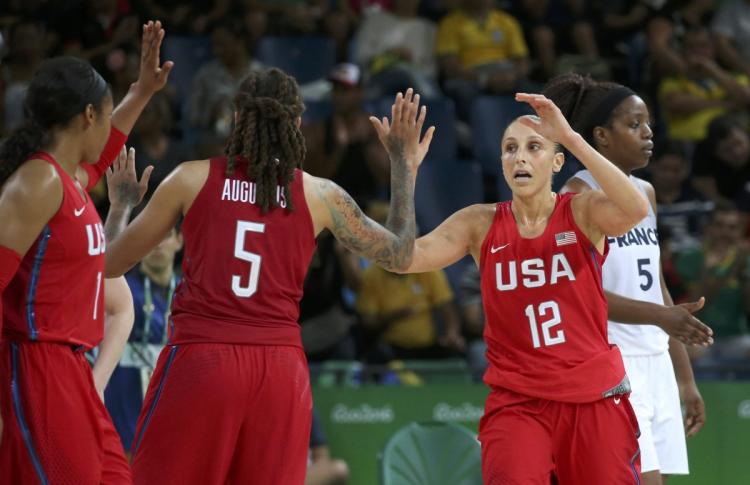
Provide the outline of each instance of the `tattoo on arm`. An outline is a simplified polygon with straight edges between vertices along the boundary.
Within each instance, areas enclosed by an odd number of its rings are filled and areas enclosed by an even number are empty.
[[[346,248],[375,262],[388,270],[406,269],[410,265],[413,253],[416,228],[414,209],[414,176],[409,173],[405,163],[394,163],[392,167],[392,192],[389,216],[385,228],[365,215],[351,196],[330,181],[321,181],[317,187],[320,198],[325,202],[331,216],[332,224],[331,230],[336,237]]]
[[[127,225],[132,211],[132,207],[125,205],[111,205],[104,225],[105,237],[107,242],[111,242],[115,240],[119,234],[123,232]]]

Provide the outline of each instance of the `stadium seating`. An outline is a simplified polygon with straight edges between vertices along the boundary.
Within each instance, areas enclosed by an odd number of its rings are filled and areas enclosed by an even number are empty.
[[[481,453],[480,444],[469,430],[453,423],[433,422],[411,423],[397,431],[387,442],[381,458],[381,485],[482,485],[481,466]]]
[[[282,69],[296,78],[299,84],[303,84],[326,78],[328,74],[335,65],[335,48],[333,40],[321,37],[265,37],[260,40],[255,54],[258,60],[264,64]]]
[[[170,74],[168,82],[175,87],[179,99],[188,99],[193,77],[204,63],[214,59],[210,38],[201,36],[176,36],[170,35],[165,37],[161,51],[164,60],[172,60],[175,64]]]

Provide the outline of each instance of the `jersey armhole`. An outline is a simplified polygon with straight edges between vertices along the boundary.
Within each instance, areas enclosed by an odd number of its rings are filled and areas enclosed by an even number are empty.
[[[483,268],[484,256],[489,240],[494,228],[499,221],[502,215],[502,210],[503,206],[509,204],[509,202],[496,202],[495,205],[495,212],[493,216],[492,220],[483,239],[479,249],[479,266],[480,274]]]
[[[570,221],[578,237],[580,237],[582,241],[586,241],[593,254],[597,255],[597,258],[601,260],[598,262],[602,265],[608,253],[608,236],[603,233],[604,242],[604,246],[601,254],[594,244],[580,227],[577,222],[572,207],[572,203],[575,196],[579,195],[579,193],[573,192],[569,192],[561,196],[563,197],[568,197],[567,205],[566,216],[570,218]],[[598,190],[593,188],[589,186],[591,190]]]

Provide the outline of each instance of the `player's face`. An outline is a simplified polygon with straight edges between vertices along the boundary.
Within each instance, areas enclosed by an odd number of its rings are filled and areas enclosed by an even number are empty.
[[[111,127],[111,119],[113,108],[113,103],[111,95],[107,94],[102,101],[99,112],[95,112],[92,123],[87,132],[86,141],[86,145],[84,153],[84,161],[88,163],[96,163],[105,146],[108,139]]]
[[[609,127],[604,128],[602,134],[603,140],[598,142],[598,150],[616,165],[628,171],[644,167],[648,164],[653,148],[653,133],[650,126],[650,117],[648,109],[644,101],[639,96],[630,96],[621,102],[617,107]]]
[[[506,181],[514,194],[523,195],[532,195],[541,190],[550,190],[552,175],[561,169],[564,159],[563,154],[556,151],[554,143],[540,135],[535,131],[516,120],[506,129],[501,144],[501,157],[503,173]]]

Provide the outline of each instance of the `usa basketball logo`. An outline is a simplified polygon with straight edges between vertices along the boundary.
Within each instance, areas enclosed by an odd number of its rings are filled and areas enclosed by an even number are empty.
[[[556,233],[555,238],[556,246],[562,246],[576,243],[577,239],[574,231],[564,231],[566,232]]]

